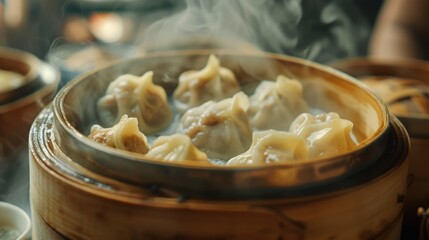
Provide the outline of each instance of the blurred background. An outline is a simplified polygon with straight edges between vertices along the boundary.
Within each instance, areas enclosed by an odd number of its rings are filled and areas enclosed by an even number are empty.
[[[382,0],[319,0],[229,1],[161,0],[157,1],[141,0],[1,0],[0,4],[0,45],[21,49],[32,53],[41,58],[45,58],[60,45],[67,43],[93,42],[107,44],[127,44],[151,50],[170,48],[169,44],[178,44],[179,39],[195,34],[223,38],[225,47],[233,41],[241,41],[266,51],[295,55],[322,62],[341,57],[361,55],[366,54],[368,39],[371,32],[379,9],[382,4]]]

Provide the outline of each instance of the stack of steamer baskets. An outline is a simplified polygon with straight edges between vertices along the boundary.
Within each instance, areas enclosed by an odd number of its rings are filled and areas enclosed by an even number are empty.
[[[37,115],[46,104],[52,100],[55,91],[59,80],[59,75],[54,69],[31,54],[21,51],[4,47],[0,47],[0,162],[5,159],[13,158],[15,154],[27,146],[28,133],[32,122]]]
[[[409,156],[410,166],[410,172],[412,179],[409,186],[405,203],[404,234],[413,236],[419,232],[419,223],[420,219],[417,215],[417,211],[419,207],[429,207],[429,178],[427,172],[429,165],[429,161],[427,157],[427,151],[429,144],[429,63],[415,60],[398,60],[366,59],[362,58],[345,60],[334,63],[333,66],[351,75],[364,81],[373,90],[382,97],[388,106],[392,114],[396,115],[404,125],[411,138],[411,147]]]
[[[158,53],[120,62],[80,76],[69,83],[58,93],[52,105],[45,109],[34,122],[30,133],[31,183],[30,191],[34,226],[33,239],[39,239],[399,239],[400,235],[405,194],[407,185],[409,140],[406,131],[397,119],[389,113],[385,104],[363,84],[333,69],[300,59],[279,55],[246,52],[194,50]],[[90,133],[90,127],[100,123],[97,104],[111,82],[123,74],[142,75],[148,71],[153,71],[154,82],[164,88],[174,111],[172,95],[178,84],[178,77],[185,71],[203,69],[211,53],[216,55],[221,65],[234,73],[244,93],[251,95],[261,80],[274,80],[281,74],[299,81],[303,88],[303,97],[312,111],[320,113],[336,112],[342,118],[353,122],[353,133],[357,145],[341,153],[295,161],[281,161],[276,163],[255,165],[195,164],[191,161],[180,162],[157,160],[147,155],[118,150],[93,141],[87,137]],[[181,114],[174,112],[174,120],[179,121]],[[276,144],[266,147],[275,153]],[[149,143],[153,136],[148,134]]]

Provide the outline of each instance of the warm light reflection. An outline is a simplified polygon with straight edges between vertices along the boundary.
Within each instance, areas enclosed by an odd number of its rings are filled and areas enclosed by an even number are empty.
[[[120,15],[113,13],[95,13],[90,16],[89,21],[89,27],[94,36],[100,40],[106,42],[112,43],[121,40],[124,34],[124,23],[123,19]]]
[[[5,0],[4,9],[4,20],[7,26],[8,26],[12,28],[16,28],[22,26],[25,20],[27,11],[27,7],[26,0]]]

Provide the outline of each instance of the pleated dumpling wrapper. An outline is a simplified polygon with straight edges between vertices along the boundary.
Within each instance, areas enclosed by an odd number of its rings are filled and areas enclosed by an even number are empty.
[[[249,150],[231,159],[227,163],[227,165],[259,165],[277,163],[281,163],[293,161],[304,161],[308,159],[308,146],[306,140],[302,137],[292,134],[288,132],[272,130],[268,130],[266,131],[254,132],[253,137],[252,144]]]
[[[325,157],[343,153],[351,150],[356,147],[357,143],[353,133],[353,124],[350,120],[342,119],[337,113],[332,112],[314,115],[308,113],[304,113],[298,116],[292,123],[290,127],[290,132],[307,139],[309,146],[310,157],[312,158]]]
[[[90,133],[88,137],[92,140],[107,146],[126,151],[144,154],[148,152],[149,149],[146,136],[140,132],[138,126],[138,122],[136,118],[130,118],[126,115],[123,115],[119,122],[110,128],[104,128],[99,125],[93,125],[91,128]]]
[[[192,143],[191,139],[187,135],[181,134],[175,134],[170,136],[162,136],[156,139],[153,144],[146,156],[151,157],[157,160],[172,162],[196,161],[209,164],[209,162],[206,154],[197,149]]]
[[[256,89],[254,94],[249,98],[250,104],[248,112],[250,119],[250,123],[252,127],[261,130],[265,130],[270,129],[286,131],[288,130],[291,123],[298,115],[304,112],[308,112],[309,107],[306,101],[303,97],[303,85],[297,80],[288,78],[283,75],[279,75],[275,81],[262,81]]]
[[[120,119],[122,115],[127,114],[128,116],[137,118],[139,125],[139,129],[145,134],[151,134],[159,131],[168,126],[172,119],[173,114],[168,103],[167,96],[163,87],[153,84],[153,72],[149,71],[144,74],[140,77],[128,74],[122,75],[109,84],[105,95],[99,99],[97,106],[99,118],[102,125],[107,126],[111,126],[116,123]]]
[[[249,123],[247,114],[248,102],[248,98],[244,93],[240,92],[231,97],[218,102],[210,101],[198,107],[193,108],[188,111],[181,117],[179,131],[189,136],[192,140],[193,144],[208,155],[212,159],[228,160],[232,157],[237,155],[247,150],[251,142],[252,131]]]
[[[202,69],[198,71],[196,70],[188,71],[181,74],[179,78],[179,83],[173,94],[174,102],[177,110],[182,113],[189,109],[200,105],[210,100],[217,101],[228,98],[240,91],[240,86],[233,72],[229,69],[221,67],[219,60],[214,55],[210,55],[207,65]]]

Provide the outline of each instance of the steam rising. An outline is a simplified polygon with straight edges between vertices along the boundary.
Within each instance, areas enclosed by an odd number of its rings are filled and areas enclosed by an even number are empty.
[[[206,47],[237,49],[260,49],[266,51],[287,54],[322,62],[341,57],[357,56],[369,34],[369,26],[351,0],[321,1],[287,0],[186,0],[186,4],[179,5],[177,12],[169,17],[162,18],[151,25],[137,41],[148,51],[171,49],[194,48],[208,48]],[[205,38],[206,42],[196,42],[196,36]]]

